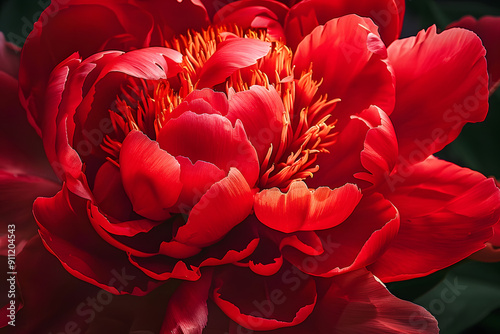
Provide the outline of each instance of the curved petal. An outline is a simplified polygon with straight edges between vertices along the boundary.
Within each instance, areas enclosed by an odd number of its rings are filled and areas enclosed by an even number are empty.
[[[379,108],[372,106],[356,116],[352,116],[349,122],[339,134],[335,143],[330,149],[330,154],[319,154],[317,162],[321,169],[315,173],[313,178],[307,180],[307,184],[311,187],[328,186],[332,188],[338,187],[346,183],[354,183],[363,189],[381,184],[392,171],[397,162],[398,152],[397,141],[393,126],[387,114]]]
[[[364,18],[354,15],[349,15],[328,21],[325,25],[315,28],[299,45],[293,60],[296,75],[308,71],[311,65],[313,79],[318,82],[323,81],[316,94],[318,96],[327,94],[330,99],[338,98],[342,100],[336,104],[335,109],[332,113],[333,118],[339,120],[335,127],[341,131],[351,115],[357,114],[372,105],[378,106],[388,114],[392,112],[394,104],[394,86],[393,77],[387,62],[387,53],[384,45],[378,36],[377,28],[370,19]]]
[[[379,280],[366,270],[360,269],[359,271],[337,276],[331,280],[331,284],[323,298],[318,301],[318,305],[311,317],[312,328],[318,329],[316,333],[326,334],[333,333],[384,333],[393,334],[406,333],[413,334],[424,333],[435,334],[439,332],[437,321],[429,312],[422,307],[407,301],[401,300],[393,296]]]
[[[212,244],[221,239],[225,235],[234,227],[243,221],[251,211],[253,200],[253,193],[246,182],[243,176],[238,170],[233,168],[230,171],[227,177],[216,183],[206,192],[200,200],[193,208],[190,213],[186,224],[180,227],[175,235],[174,240],[185,244],[200,247],[205,247]]]
[[[411,174],[399,175],[398,182],[393,183],[394,187],[387,190],[385,195],[398,209],[401,215],[401,225],[398,235],[387,250],[369,269],[384,282],[388,282],[424,276],[453,264],[483,248],[492,235],[492,226],[500,219],[500,192],[492,179],[487,179],[478,173],[435,158],[431,157],[423,162],[412,166]]]
[[[215,114],[203,114],[199,115],[189,111],[187,111],[177,118],[171,120],[163,126],[158,138],[159,146],[174,156],[182,156],[188,158],[195,164],[199,160],[212,163],[228,173],[230,168],[234,167],[238,168],[245,177],[249,185],[253,187],[257,181],[259,170],[258,158],[255,150],[248,139],[241,123],[237,121],[234,129],[229,120],[222,116]]]
[[[5,73],[14,79],[18,79],[19,63],[19,58],[21,49],[15,45],[5,40],[5,35],[0,31],[0,72]]]
[[[209,292],[212,280],[212,272],[204,272],[200,279],[194,282],[183,282],[176,290],[168,302],[167,310],[165,315],[165,319],[160,334],[201,334],[207,323],[208,317],[208,312],[207,301],[209,296]]]
[[[50,180],[30,175],[16,174],[0,170],[0,217],[1,225],[4,230],[0,236],[0,255],[7,256],[9,247],[7,227],[13,224],[15,227],[15,237],[16,253],[20,252],[25,244],[35,235],[37,231],[31,208],[35,199],[40,196],[52,196],[60,189],[60,185]]]
[[[356,14],[360,16],[371,18],[379,28],[381,32],[381,36],[386,45],[397,39],[401,31],[405,9],[405,5],[404,1],[398,0],[361,0],[355,1],[343,0],[339,1],[321,0],[311,0],[307,1],[302,1],[292,7],[286,19],[285,27],[288,44],[295,48],[306,35],[319,25],[323,25],[331,19],[350,14]]]
[[[81,1],[80,4],[70,4],[66,1],[53,1],[41,15],[27,39],[22,50],[20,76],[21,100],[30,112],[34,126],[40,126],[44,102],[45,88],[50,73],[54,67],[76,51],[84,58],[103,50],[121,50],[126,51],[149,46],[153,21],[151,15],[137,7],[117,0],[104,2],[95,0]]]
[[[298,243],[282,243],[281,247],[284,258],[308,274],[324,277],[329,277],[358,269],[375,262],[391,244],[398,232],[400,221],[399,214],[394,206],[379,194],[375,194],[368,196],[364,196],[352,214],[342,224],[327,230],[315,232],[322,243],[322,249],[306,247],[295,248]],[[323,251],[317,256],[319,250]]]
[[[214,24],[227,25],[235,24],[244,29],[252,28],[255,29],[266,29],[269,36],[274,40],[280,40],[284,41],[285,37],[283,27],[285,17],[290,9],[280,2],[269,0],[243,0],[231,3],[223,7],[214,15],[213,20]]]
[[[124,294],[143,295],[157,287],[158,283],[150,279],[129,263],[126,253],[119,250],[107,244],[96,232],[92,227],[87,215],[87,207],[88,201],[76,196],[68,191],[67,187],[63,185],[63,189],[52,198],[38,198],[35,202],[33,210],[39,227],[39,232],[46,248],[57,257],[67,271],[76,277],[99,287],[114,294]]]
[[[161,220],[170,217],[170,213],[166,210],[176,203],[182,188],[182,184],[180,181],[180,165],[174,157],[159,147],[157,142],[152,141],[140,131],[131,131],[124,140],[119,158],[121,175],[124,188],[133,206],[135,212],[148,218],[155,220]]]
[[[421,161],[438,151],[457,137],[465,123],[483,121],[488,109],[488,82],[484,49],[479,38],[472,32],[462,29],[450,29],[436,35],[436,28],[432,27],[425,31],[421,31],[417,36],[395,41],[388,49],[389,59],[394,69],[396,80],[396,105],[393,112],[390,116],[398,138],[400,159],[413,164]]]
[[[362,196],[361,192],[358,187],[352,184],[347,184],[342,187],[333,190],[326,187],[321,187],[311,191],[303,181],[297,181],[292,183],[288,192],[284,194],[277,188],[263,190],[255,196],[255,202],[254,206],[255,214],[261,223],[273,229],[286,233],[292,233],[298,231],[311,231],[329,229],[342,223],[353,211],[359,202]]]
[[[313,311],[317,298],[315,281],[309,277],[305,276],[302,281],[290,281],[292,273],[290,268],[283,268],[278,274],[267,277],[256,275],[245,268],[232,268],[214,277],[214,287],[213,298],[215,302],[229,318],[248,329],[255,330],[270,330],[279,328],[296,326],[305,320]]]
[[[456,27],[460,27],[468,29],[476,33],[481,38],[483,45],[487,51],[486,55],[489,78],[489,86],[490,94],[493,93],[500,84],[500,47],[498,41],[500,38],[500,17],[488,16],[484,16],[477,20],[471,16],[466,16],[456,22],[451,23],[447,28],[448,29]]]
[[[256,64],[257,60],[265,56],[270,51],[271,43],[255,39],[235,37],[226,40],[218,44],[216,52],[210,57],[204,65],[200,73],[199,78],[195,85],[196,89],[206,88],[210,88],[222,82],[237,70]]]
[[[241,120],[248,138],[257,152],[260,163],[262,163],[271,146],[276,149],[280,145],[282,132],[285,125],[285,109],[282,100],[272,85],[267,89],[261,86],[252,86],[249,90],[240,92],[233,95],[229,101],[229,110],[226,116],[234,126],[237,120]]]

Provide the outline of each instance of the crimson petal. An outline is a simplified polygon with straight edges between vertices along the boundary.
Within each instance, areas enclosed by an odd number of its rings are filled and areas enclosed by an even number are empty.
[[[147,136],[138,131],[133,131],[128,134],[123,143],[120,155],[120,169],[124,188],[133,205],[135,212],[153,220],[161,220],[169,217],[170,215],[167,209],[176,203],[182,188],[182,184],[180,181],[180,165],[174,157],[165,151],[159,148],[158,143],[150,140]]]
[[[488,80],[486,67],[485,52],[480,39],[473,33],[464,29],[449,29],[437,35],[435,26],[420,32],[417,36],[396,41],[389,46],[388,55],[396,76],[396,104],[393,112],[390,116],[395,129],[399,145],[400,161],[412,164],[419,162],[438,151],[457,137],[465,123],[484,121],[488,108]]]
[[[114,294],[123,294],[144,295],[159,284],[146,276],[129,263],[125,253],[111,246],[102,239],[93,228],[87,216],[87,209],[88,201],[69,192],[65,185],[63,189],[52,198],[38,198],[35,202],[33,210],[39,227],[39,231],[46,248],[57,257],[67,271],[76,277],[95,285]]]
[[[384,45],[377,34],[377,28],[371,20],[354,15],[348,15],[337,19],[330,20],[323,26],[319,26],[301,41],[294,56],[293,63],[296,75],[308,70],[312,65],[313,79],[319,82],[323,80],[316,95],[318,96],[327,94],[330,99],[338,98],[342,101],[337,103],[332,116],[338,120],[336,127],[340,132],[351,115],[357,114],[372,105],[376,105],[388,114],[392,112],[395,98],[393,76],[387,63],[387,53]]]
[[[369,269],[385,282],[408,279],[424,276],[453,264],[483,248],[492,235],[492,226],[500,219],[500,192],[492,179],[487,179],[478,173],[435,158],[431,157],[423,162],[412,166],[411,174],[399,175],[387,190],[385,195],[399,210],[401,217],[401,225],[398,235],[384,254]]]

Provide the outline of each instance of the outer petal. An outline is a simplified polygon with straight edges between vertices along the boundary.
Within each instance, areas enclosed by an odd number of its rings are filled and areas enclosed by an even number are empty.
[[[340,225],[327,230],[315,232],[321,243],[321,247],[316,246],[314,239],[299,236],[299,239],[291,243],[288,238],[281,242],[283,257],[306,273],[317,276],[329,277],[358,269],[375,262],[391,244],[398,232],[400,221],[396,208],[379,194],[374,194],[370,196],[365,196],[347,220]]]
[[[161,220],[169,217],[170,215],[167,209],[176,203],[182,188],[182,184],[180,181],[180,165],[174,157],[165,151],[159,148],[158,143],[152,141],[146,136],[138,131],[131,131],[124,141],[122,147],[120,154],[120,169],[124,188],[133,205],[135,212],[151,219],[156,220]]]
[[[425,31],[421,31],[417,36],[394,42],[388,49],[389,57],[396,76],[396,105],[391,117],[398,138],[400,158],[412,164],[423,160],[430,155],[438,151],[457,137],[466,122],[478,122],[485,119],[488,108],[488,83],[486,67],[485,52],[480,39],[472,32],[462,29],[453,29],[447,30],[438,35],[434,26]]]
[[[296,76],[304,71],[308,71],[312,63],[313,80],[323,81],[316,95],[323,95],[327,94],[329,99],[340,98],[332,115],[338,122],[336,127],[341,130],[349,119],[350,115],[356,114],[372,105],[376,105],[389,114],[393,110],[394,100],[394,86],[392,74],[387,64],[387,52],[377,33],[377,28],[371,20],[354,15],[349,15],[328,21],[325,25],[315,28],[299,45],[293,60]]]
[[[186,244],[199,247],[204,247],[212,244],[221,239],[234,227],[243,221],[251,211],[253,200],[253,194],[241,173],[236,169],[231,169],[228,176],[220,181],[214,184],[193,208],[189,214],[187,223],[179,228],[173,240]]]
[[[485,16],[477,20],[471,16],[465,16],[460,20],[449,25],[447,29],[455,27],[460,27],[468,29],[476,33],[480,37],[487,52],[486,57],[488,65],[489,83],[489,89],[491,94],[500,84],[500,46],[498,42],[500,38],[500,17]]]
[[[52,196],[60,189],[60,185],[50,180],[34,176],[10,173],[5,171],[0,171],[0,224],[3,230],[0,236],[0,254],[6,256],[8,252],[8,237],[7,233],[8,225],[15,224],[15,236],[16,252],[19,253],[27,242],[36,234],[36,225],[31,210],[34,200],[40,196]]]
[[[431,314],[422,307],[407,301],[397,299],[370,273],[363,269],[359,271],[335,277],[325,296],[319,301],[311,320],[313,321],[318,333],[324,334],[335,333],[365,333],[370,334],[385,333],[392,334],[407,333],[411,334],[424,333],[439,333],[437,322]]]
[[[291,9],[287,17],[285,26],[288,43],[295,48],[303,38],[313,30],[316,26],[324,24],[331,19],[349,14],[355,14],[373,19],[381,31],[382,38],[387,46],[398,38],[402,27],[405,5],[404,1],[396,0],[361,0],[355,1],[343,0],[339,1],[319,0],[310,0],[300,2]]]
[[[315,173],[312,179],[307,180],[307,184],[311,187],[327,186],[331,188],[338,187],[348,182],[357,184],[361,188],[373,187],[384,182],[396,164],[398,153],[397,141],[393,126],[387,114],[379,108],[372,106],[356,116],[351,116],[351,120],[340,132],[334,145],[329,149],[331,153],[319,155],[317,162],[320,167],[319,171]]]
[[[271,145],[274,149],[278,148],[281,141],[282,130],[285,125],[285,109],[282,100],[272,85],[267,89],[261,86],[252,86],[249,90],[240,92],[233,95],[229,101],[229,111],[226,117],[230,120],[233,125],[236,124],[236,120],[240,120],[250,141],[257,152],[261,164]]]
[[[386,191],[387,198],[393,202],[401,213],[401,226],[398,235],[384,254],[369,269],[385,282],[414,278],[427,275],[457,262],[483,248],[492,235],[492,226],[500,219],[500,191],[495,185],[494,181],[486,178],[478,173],[435,158],[431,157],[423,162],[412,166],[411,174],[394,178],[393,188]]]
[[[260,222],[269,227],[285,233],[290,233],[300,231],[311,231],[329,229],[342,223],[352,212],[360,201],[362,195],[359,189],[353,184],[349,184],[332,190],[326,187],[322,187],[311,191],[304,182],[299,181],[292,183],[288,192],[284,194],[277,188],[262,190],[255,198],[255,203],[254,207],[255,213]]]
[[[228,77],[237,70],[243,68],[256,64],[257,60],[265,56],[270,50],[271,44],[260,40],[247,38],[239,38],[235,37],[224,41],[218,44],[217,50],[208,60],[204,65],[200,73],[196,86],[198,89],[215,86],[217,84],[222,83]]]
[[[234,2],[223,7],[215,14],[213,20],[215,24],[235,24],[245,29],[249,28],[260,29],[266,29],[270,37],[276,40],[284,40],[285,36],[283,29],[284,21],[289,9],[284,5],[276,1],[268,0],[244,0]]]
[[[304,321],[311,313],[316,303],[316,284],[310,277],[306,277],[298,283],[294,280],[290,281],[291,269],[284,269],[277,274],[269,277],[264,277],[253,274],[247,268],[230,268],[226,271],[215,277],[215,283],[213,295],[213,299],[229,318],[246,328],[254,330],[270,330],[285,327],[293,327]]]
[[[65,185],[62,190],[52,198],[38,198],[34,205],[34,214],[39,226],[42,239],[47,249],[56,256],[68,272],[81,279],[115,294],[126,294],[143,295],[150,291],[157,286],[157,282],[150,279],[130,264],[125,253],[109,245],[99,237],[88,220],[87,213],[87,201],[68,192]]]
[[[234,129],[229,120],[222,116],[215,114],[204,114],[198,115],[191,112],[186,112],[179,117],[168,122],[162,129],[158,137],[158,141],[161,148],[167,151],[174,156],[182,156],[188,158],[194,163],[200,160],[212,163],[227,173],[232,166],[238,168],[245,177],[249,185],[253,187],[257,181],[259,170],[258,158],[254,148],[247,138],[241,122],[236,122]]]

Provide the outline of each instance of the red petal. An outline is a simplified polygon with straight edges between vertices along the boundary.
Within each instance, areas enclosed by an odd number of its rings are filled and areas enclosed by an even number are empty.
[[[360,0],[356,1],[342,0],[340,1],[320,0],[301,1],[291,9],[289,14],[286,19],[286,33],[288,44],[295,48],[303,38],[313,30],[316,26],[325,24],[329,20],[349,14],[355,14],[373,19],[381,31],[382,38],[387,46],[398,38],[402,27],[405,5],[404,1],[394,0]]]
[[[300,43],[293,60],[296,75],[308,70],[312,62],[313,79],[317,81],[323,81],[316,95],[323,95],[327,94],[330,99],[338,98],[342,99],[336,105],[333,115],[338,120],[337,129],[341,130],[351,115],[359,113],[371,105],[376,105],[388,114],[392,111],[394,103],[394,88],[393,77],[387,63],[387,54],[384,46],[377,34],[377,28],[371,20],[353,15],[349,15],[340,18],[331,20],[324,25],[316,28]]]
[[[309,277],[305,276],[302,281],[298,278],[293,276],[291,269],[283,269],[276,275],[265,277],[254,274],[246,268],[231,268],[215,277],[215,285],[213,295],[213,299],[229,318],[246,328],[253,330],[270,330],[279,328],[296,326],[305,320],[312,312],[316,303],[316,283]]]
[[[25,244],[36,234],[37,230],[32,211],[33,201],[40,196],[52,196],[60,189],[60,185],[50,180],[34,176],[24,175],[18,175],[0,170],[0,221],[5,231],[0,235],[0,255],[8,256],[8,250],[9,242],[7,231],[7,225],[15,225],[15,237],[16,253],[20,252]]]
[[[359,187],[364,188],[385,182],[385,178],[391,173],[396,163],[398,154],[397,147],[397,141],[394,129],[387,114],[377,107],[373,106],[356,116],[351,116],[351,120],[339,134],[335,143],[330,149],[330,154],[320,154],[317,161],[320,168],[314,175],[312,179],[307,180],[307,184],[311,187],[328,186],[332,188],[348,183],[356,183]]]
[[[76,277],[99,287],[114,294],[126,294],[143,295],[150,291],[158,285],[130,264],[125,253],[107,244],[94,230],[87,216],[87,209],[88,201],[78,197],[68,191],[65,185],[62,190],[52,198],[38,198],[35,202],[33,210],[39,226],[39,232],[47,249],[57,257],[67,271]]]
[[[195,84],[197,89],[208,87],[212,87],[222,82],[233,73],[237,70],[251,65],[256,64],[257,60],[265,56],[270,50],[271,44],[260,40],[247,38],[230,38],[217,45],[217,50],[208,60],[204,65],[199,77],[199,81]]]
[[[388,48],[389,58],[394,68],[396,79],[396,105],[391,117],[398,138],[400,155],[403,162],[407,161],[412,164],[422,161],[430,155],[440,150],[457,137],[465,123],[483,121],[488,109],[488,82],[484,49],[479,38],[472,32],[462,29],[453,29],[447,30],[438,35],[434,26],[426,31],[421,31],[417,36],[396,41]]]
[[[211,272],[204,272],[200,279],[194,282],[183,282],[176,290],[168,302],[167,310],[162,328],[159,334],[201,334],[207,323],[208,313],[207,301],[212,280],[212,276]]]
[[[241,122],[236,122],[234,129],[228,119],[219,115],[213,114],[204,114],[198,115],[191,112],[186,112],[179,117],[170,121],[163,126],[158,138],[161,148],[167,151],[174,156],[182,156],[188,158],[195,163],[200,160],[212,163],[224,171],[228,172],[231,167],[237,167],[245,177],[250,186],[254,186],[258,178],[259,168],[258,159],[255,150],[247,138]]]
[[[18,75],[19,67],[19,58],[21,49],[17,46],[11,43],[6,41],[4,34],[0,31],[0,72],[5,73],[14,79],[17,79]]]
[[[132,212],[132,205],[124,189],[120,170],[117,166],[110,162],[105,162],[99,169],[96,175],[94,183],[93,194],[98,207],[108,215],[122,221],[129,219]]]
[[[485,242],[491,238],[493,225],[500,219],[500,191],[491,179],[487,179],[478,173],[435,158],[431,157],[423,162],[412,166],[410,175],[399,175],[394,179],[393,188],[387,190],[386,195],[398,209],[401,215],[401,225],[398,235],[385,253],[370,267],[371,271],[385,282],[407,279],[424,276],[453,264],[461,260],[484,247]]]
[[[132,6],[121,1],[87,1],[83,5],[71,3],[54,2],[44,11],[25,42],[22,53],[20,74],[21,100],[25,106],[29,105],[29,110],[37,125],[41,124],[45,96],[45,87],[50,73],[54,67],[73,53],[78,52],[84,59],[95,53],[104,50],[128,50],[146,47],[150,44],[150,35],[154,24],[150,15],[136,6]]]
[[[132,131],[127,136],[123,142],[119,160],[122,179],[124,188],[133,205],[135,212],[153,220],[161,220],[171,216],[167,210],[176,203],[182,188],[182,184],[180,181],[180,165],[174,157],[165,151],[159,148],[158,143],[152,141],[146,136],[138,131]]]
[[[284,32],[282,27],[286,16],[289,10],[285,5],[276,1],[256,0],[243,0],[228,4],[221,9],[214,15],[213,20],[214,24],[227,25],[235,24],[244,29],[252,28],[257,29],[266,29],[268,34],[272,39],[284,41],[285,37]]]
[[[272,85],[267,89],[261,86],[252,86],[249,90],[237,93],[232,96],[229,102],[229,111],[226,117],[234,124],[236,124],[236,120],[240,120],[250,141],[257,151],[258,156],[261,163],[264,159],[271,145],[276,151],[281,141],[281,136],[285,121],[284,116],[285,110],[282,100]]]
[[[292,183],[288,192],[284,194],[277,188],[263,190],[255,196],[255,202],[254,207],[255,213],[260,222],[273,229],[286,233],[290,233],[298,231],[310,231],[328,229],[340,224],[351,214],[361,198],[361,193],[357,186],[350,184],[332,190],[326,187],[322,187],[311,191],[304,182],[300,181]]]
[[[191,111],[197,114],[213,114],[226,115],[228,111],[228,102],[226,93],[216,92],[209,88],[205,88],[201,90],[195,90],[185,97],[180,105],[173,110],[169,117],[172,118],[176,118],[186,111]]]
[[[226,177],[226,173],[213,164],[200,160],[196,161],[194,164],[187,158],[180,156],[175,157],[181,166],[180,180],[183,186],[178,201],[174,206],[178,208],[179,212],[187,214],[199,201],[201,198],[214,183],[219,181]]]
[[[248,215],[252,208],[253,198],[253,194],[251,190],[240,172],[236,169],[231,169],[228,176],[215,184],[206,192],[200,200],[193,208],[189,215],[187,223],[179,228],[174,239],[184,244],[201,247],[205,247],[214,243],[219,240],[225,235],[234,227],[243,221]]]
[[[327,277],[359,269],[374,262],[381,256],[397,235],[400,221],[396,208],[379,194],[369,196],[365,196],[348,219],[340,225],[327,230],[316,232],[322,244],[322,253],[317,255],[307,249],[305,254],[302,249],[295,249],[296,245],[287,243],[290,247],[282,247],[282,252],[285,258],[307,274]]]
[[[311,316],[311,324],[320,334],[341,333],[384,333],[393,334],[406,333],[410,334],[425,333],[439,333],[436,319],[426,310],[422,307],[407,301],[401,300],[395,297],[370,273],[362,269],[356,272],[337,276],[331,280],[331,285],[326,294],[318,303],[315,311]]]
[[[487,52],[486,55],[489,78],[489,89],[491,94],[500,84],[500,46],[498,42],[500,38],[500,17],[484,16],[478,20],[471,16],[465,16],[460,20],[449,25],[447,29],[455,27],[462,27],[473,31],[480,37]]]

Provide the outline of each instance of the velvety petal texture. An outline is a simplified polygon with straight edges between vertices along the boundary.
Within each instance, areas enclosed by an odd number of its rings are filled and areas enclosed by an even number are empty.
[[[484,16],[478,19],[471,16],[466,16],[458,21],[452,23],[446,28],[449,29],[459,27],[473,31],[479,36],[486,50],[486,56],[488,68],[489,80],[489,86],[490,94],[497,89],[500,82],[500,47],[497,42],[500,37],[500,17],[496,16]]]
[[[374,274],[385,282],[414,278],[429,274],[452,264],[483,248],[492,235],[492,226],[498,221],[500,213],[500,194],[493,180],[486,178],[478,173],[435,158],[431,157],[422,162],[412,166],[409,175],[393,175],[393,188],[386,191],[386,196],[398,209],[401,216],[401,225],[398,235],[384,254],[369,268]]]
[[[422,160],[438,151],[457,137],[465,123],[484,121],[488,108],[488,79],[486,67],[485,51],[480,39],[472,32],[462,29],[449,29],[437,35],[435,26],[423,31],[416,36],[396,41],[388,47],[389,58],[396,77],[396,105],[391,117],[398,138],[400,159],[403,164],[413,164]]]
[[[404,1],[396,0],[372,0],[354,1],[343,0],[339,1],[317,0],[311,0],[307,1],[299,1],[296,5],[292,7],[285,22],[287,40],[290,45],[297,46],[303,38],[309,34],[316,26],[324,24],[331,19],[350,14],[356,14],[360,16],[371,18],[380,29],[382,38],[386,45],[398,38],[402,27],[405,5]]]

